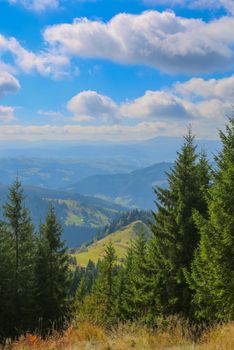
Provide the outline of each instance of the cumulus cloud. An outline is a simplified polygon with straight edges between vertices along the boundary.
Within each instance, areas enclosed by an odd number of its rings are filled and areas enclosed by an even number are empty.
[[[221,79],[207,79],[195,78],[183,83],[177,83],[166,90],[150,91],[146,91],[144,95],[136,98],[132,100],[119,103],[107,96],[101,95],[94,91],[83,91],[72,98],[67,105],[68,110],[75,116],[71,120],[81,123],[93,122],[98,125],[104,123],[107,125],[113,124],[113,121],[123,126],[130,125],[136,125],[140,122],[149,125],[156,123],[161,123],[168,134],[173,134],[172,125],[176,131],[183,130],[188,123],[192,123],[197,134],[206,137],[217,137],[217,128],[222,128],[225,122],[227,113],[231,115],[234,92],[234,76]]]
[[[20,88],[20,84],[18,80],[12,75],[10,73],[4,72],[0,72],[0,98],[2,98],[5,94],[9,93],[13,93],[17,92]]]
[[[147,91],[144,96],[138,98],[130,102],[125,103],[121,106],[120,110],[122,115],[130,118],[153,119],[157,118],[158,119],[186,119],[191,118],[192,115],[189,107],[190,107],[188,102],[168,92],[162,91]]]
[[[17,4],[21,5],[27,9],[39,12],[44,11],[50,9],[54,9],[58,8],[59,4],[59,0],[9,0],[7,1],[11,4]]]
[[[57,77],[63,74],[64,67],[68,65],[69,61],[68,57],[52,50],[48,51],[43,51],[37,54],[31,51],[27,50],[13,37],[8,38],[0,34],[0,54],[3,55],[7,53],[12,55],[15,65],[23,71],[29,73],[35,71],[43,75],[51,75]]]
[[[75,96],[68,102],[67,106],[68,110],[74,114],[74,120],[79,121],[86,121],[93,120],[94,116],[97,120],[98,119],[103,121],[116,120],[118,116],[117,113],[118,109],[116,103],[110,98],[106,96],[99,94],[94,91],[83,91]]]
[[[92,21],[85,18],[76,19],[73,24],[61,24],[48,27],[44,32],[44,37],[47,43],[53,48],[60,52],[73,56],[96,58],[102,58],[125,64],[142,64],[157,68],[170,73],[175,72],[191,73],[196,72],[208,72],[229,69],[233,63],[233,49],[234,39],[233,35],[234,17],[224,17],[207,23],[200,19],[189,19],[176,16],[174,12],[168,11],[161,12],[155,11],[147,11],[141,14],[135,15],[122,13],[115,16],[107,23],[96,20]]]
[[[234,92],[234,75],[229,77],[221,79],[213,79],[205,80],[201,78],[194,78],[184,83],[176,83],[175,90],[179,93],[183,95],[194,97],[207,98],[216,98],[227,101],[233,104]]]

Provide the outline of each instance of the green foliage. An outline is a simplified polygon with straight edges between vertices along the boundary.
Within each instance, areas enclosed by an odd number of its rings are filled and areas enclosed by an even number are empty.
[[[68,302],[67,297],[70,283],[69,264],[69,260],[65,246],[61,239],[62,230],[61,226],[58,222],[55,213],[54,208],[50,205],[45,222],[40,228],[40,237],[37,248],[35,260],[35,271],[36,287],[35,291],[36,299],[36,305],[40,322],[40,328],[43,330],[49,330],[52,326],[55,328],[60,328],[64,321],[64,320],[69,314]]]
[[[95,299],[102,305],[103,311],[99,318],[104,320],[106,324],[110,325],[115,322],[116,308],[117,284],[118,269],[117,266],[117,258],[115,250],[111,241],[110,241],[106,248],[104,257],[101,263],[99,272],[97,278],[95,282],[93,291]]]
[[[8,336],[12,335],[12,326],[14,318],[14,306],[12,302],[14,295],[14,289],[15,283],[14,278],[15,266],[14,244],[13,237],[9,230],[9,227],[3,223],[0,223],[0,339],[6,335]]]
[[[34,229],[28,212],[24,205],[24,199],[23,190],[20,181],[17,179],[9,190],[8,201],[4,206],[4,213],[7,220],[8,228],[12,243],[11,251],[13,251],[13,262],[14,266],[13,273],[12,298],[13,308],[13,315],[15,330],[16,328],[18,333],[25,329],[31,329],[33,316],[31,310],[33,299],[34,273],[33,275],[35,248]]]
[[[175,314],[181,314],[186,317],[190,316],[191,300],[191,294],[184,275],[184,270],[190,266],[194,253],[199,241],[199,234],[192,215],[195,209],[199,211],[202,215],[206,215],[206,195],[209,184],[209,168],[205,156],[201,156],[199,162],[197,159],[196,148],[194,144],[194,137],[189,129],[189,132],[185,139],[184,143],[175,163],[174,167],[168,175],[169,186],[167,189],[157,188],[155,191],[158,199],[157,204],[158,211],[154,214],[154,223],[152,226],[152,237],[149,243],[148,250],[148,264],[149,278],[145,280],[148,287],[149,312],[148,317],[153,322],[158,313],[164,316]]]
[[[8,200],[4,207],[5,222],[0,223],[0,338],[15,337],[26,332],[32,332],[39,328],[39,320],[41,329],[42,330],[53,327],[57,328],[62,327],[62,321],[67,314],[67,302],[69,283],[68,257],[63,244],[60,239],[61,233],[61,227],[57,222],[53,207],[49,209],[45,224],[41,225],[40,239],[36,234],[30,218],[29,212],[24,205],[25,199],[22,186],[20,182],[17,178],[9,190]]]
[[[216,160],[217,164],[217,170],[214,174],[213,181],[213,185],[210,191],[208,203],[208,217],[205,221],[197,212],[195,215],[195,220],[201,236],[200,243],[195,255],[190,274],[187,274],[187,279],[191,288],[194,292],[193,303],[194,309],[194,313],[198,319],[203,319],[208,321],[223,320],[233,320],[234,316],[234,293],[233,295],[234,284],[234,200],[234,118],[230,118],[230,124],[226,126],[226,133],[220,132],[220,137],[223,144],[223,148]]]

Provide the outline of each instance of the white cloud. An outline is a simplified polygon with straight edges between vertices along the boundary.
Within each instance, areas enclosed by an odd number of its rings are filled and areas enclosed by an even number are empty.
[[[101,95],[94,91],[84,91],[78,94],[69,101],[67,105],[69,111],[73,113],[74,117],[72,120],[81,123],[93,122],[101,127],[104,121],[106,125],[115,123],[123,126],[136,125],[140,122],[149,125],[156,123],[162,123],[159,125],[164,125],[164,132],[170,134],[183,130],[188,123],[192,123],[197,134],[203,137],[217,137],[217,128],[222,128],[226,120],[226,115],[232,113],[232,108],[234,92],[234,77],[207,80],[194,78],[184,83],[177,83],[168,90],[146,91],[144,95],[129,101],[118,103],[107,96]]]
[[[50,75],[58,77],[64,73],[64,67],[68,65],[69,61],[68,57],[52,50],[48,51],[43,51],[37,54],[25,49],[14,37],[8,38],[0,34],[0,54],[4,56],[4,54],[9,53],[12,55],[15,65],[24,72],[29,73],[35,71],[43,75]]]
[[[0,105],[0,122],[5,122],[5,123],[13,120],[14,118],[14,108],[9,106],[4,106]],[[2,126],[1,127],[2,129]]]
[[[10,73],[4,72],[0,72],[0,98],[2,98],[5,94],[9,93],[13,93],[17,92],[20,88],[20,84],[18,80],[12,75]]]
[[[44,11],[50,9],[55,9],[59,7],[59,0],[9,0],[7,1],[11,4],[17,4],[21,5],[27,9],[39,12]]]
[[[144,3],[148,5],[154,5],[152,6],[163,5],[175,7],[173,6],[180,6],[192,8],[200,8],[217,9],[222,8],[226,9],[229,13],[234,14],[234,1],[232,0],[143,0]]]
[[[142,64],[157,68],[170,73],[175,72],[191,73],[196,72],[208,72],[229,69],[233,63],[233,49],[234,39],[233,35],[234,17],[224,17],[207,23],[199,19],[189,19],[176,16],[173,12],[169,11],[162,12],[154,11],[148,11],[138,15],[126,14],[118,14],[106,23],[99,21],[92,21],[85,18],[76,19],[73,24],[61,24],[48,27],[44,32],[44,38],[49,45],[58,52],[66,55],[95,58],[102,58],[125,64]]]
[[[191,114],[189,108],[189,104],[184,100],[168,92],[162,91],[147,91],[144,96],[138,98],[130,102],[124,103],[121,107],[121,115],[131,118],[152,119],[177,119],[191,118]]]
[[[201,78],[194,78],[184,83],[176,83],[175,90],[179,93],[186,96],[190,95],[191,96],[205,98],[216,98],[227,101],[233,104],[234,94],[234,75],[229,77],[221,79],[213,79],[205,80]]]
[[[111,120],[113,121],[117,120],[118,116],[117,111],[118,113],[118,108],[116,103],[110,98],[106,96],[99,94],[94,91],[83,91],[75,96],[68,102],[67,106],[68,110],[74,114],[73,120],[82,122],[87,121],[93,120],[93,118],[98,119],[102,121],[107,121]]]

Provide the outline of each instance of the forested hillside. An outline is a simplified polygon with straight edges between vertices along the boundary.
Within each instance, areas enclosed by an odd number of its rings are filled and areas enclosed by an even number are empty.
[[[223,148],[215,159],[217,165],[213,170],[204,152],[199,152],[191,128],[186,136],[172,168],[167,174],[168,188],[158,186],[155,190],[156,205],[148,230],[142,222],[137,221],[114,233],[107,232],[107,236],[87,247],[87,251],[77,255],[78,265],[74,256],[69,256],[62,239],[62,228],[57,219],[55,207],[49,202],[47,214],[37,230],[32,223],[29,212],[25,207],[25,199],[23,189],[18,179],[10,187],[7,198],[3,206],[3,220],[0,226],[0,332],[3,344],[6,338],[16,338],[23,334],[37,332],[43,336],[53,333],[53,331],[70,332],[68,325],[75,321],[78,325],[87,324],[109,330],[121,324],[140,324],[150,330],[160,329],[168,324],[174,329],[173,322],[179,318],[191,339],[199,339],[203,330],[220,322],[234,321],[233,278],[234,214],[234,118],[231,118],[224,133],[219,132]],[[125,214],[126,221],[138,214],[145,218],[146,213]]]
[[[125,209],[118,205],[96,198],[85,196],[79,194],[53,190],[44,189],[39,187],[25,186],[25,205],[30,210],[32,221],[37,229],[46,214],[49,203],[53,205],[59,220],[63,227],[63,237],[69,247],[78,247],[84,243],[89,241],[108,224],[121,214]],[[7,198],[7,192],[8,190],[6,186],[0,186],[0,204],[3,204]],[[3,218],[3,213],[0,209],[0,218]]]

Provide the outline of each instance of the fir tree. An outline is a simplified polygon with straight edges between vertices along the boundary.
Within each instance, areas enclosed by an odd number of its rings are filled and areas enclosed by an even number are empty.
[[[124,265],[119,274],[118,292],[117,298],[118,304],[118,313],[120,321],[134,321],[143,320],[147,317],[146,312],[147,314],[147,296],[145,288],[146,286],[145,279],[148,274],[146,262],[146,251],[147,241],[146,236],[144,232],[140,232],[136,238],[131,244],[128,250]]]
[[[195,215],[196,223],[201,235],[200,243],[195,255],[192,265],[191,273],[186,275],[190,286],[195,293],[193,299],[194,312],[197,318],[208,321],[221,320],[234,320],[234,293],[233,295],[234,284],[234,200],[234,118],[230,118],[230,124],[226,126],[226,133],[220,132],[220,136],[223,146],[222,150],[216,159],[217,163],[217,170],[214,174],[213,183],[210,193],[208,204],[208,219],[203,219],[197,212]]]
[[[14,282],[13,293],[14,295],[12,300],[14,307],[15,330],[19,332],[30,330],[32,326],[33,314],[32,310],[33,298],[34,275],[33,272],[34,268],[35,252],[34,229],[33,225],[32,225],[28,210],[24,206],[24,198],[23,189],[19,180],[17,178],[16,180],[9,190],[8,201],[4,206],[4,214],[7,220],[7,223],[12,235],[14,243],[13,245],[14,255]]]
[[[14,260],[14,242],[13,237],[8,227],[4,223],[0,223],[0,341],[7,337],[15,337],[14,313],[15,314],[14,306],[12,302],[14,299],[14,267],[15,269]]]
[[[191,294],[184,275],[184,270],[190,266],[194,253],[199,241],[199,236],[198,231],[193,219],[192,213],[196,208],[202,215],[206,215],[206,194],[209,184],[208,166],[205,158],[203,155],[198,163],[197,159],[196,148],[194,144],[194,138],[190,129],[181,150],[176,160],[173,168],[168,176],[168,183],[169,185],[167,189],[159,188],[155,190],[157,197],[157,211],[154,215],[154,223],[151,227],[152,231],[152,235],[148,249],[148,267],[149,275],[146,281],[146,285],[148,304],[148,317],[151,322],[155,322],[155,318],[159,314],[165,315],[178,314],[188,317],[190,313]]]
[[[62,228],[57,220],[54,208],[50,205],[45,222],[40,228],[40,237],[37,248],[35,273],[36,279],[36,295],[37,315],[42,331],[48,330],[52,328],[58,328],[62,327],[65,319],[69,314],[69,310],[68,295],[70,283],[69,260],[64,242],[61,241]]]
[[[101,304],[102,314],[100,317],[106,325],[110,325],[116,322],[117,318],[116,309],[116,303],[117,281],[117,258],[115,250],[111,241],[110,241],[106,248],[104,257],[100,264],[99,272],[95,283],[93,292],[96,301],[100,306]]]

